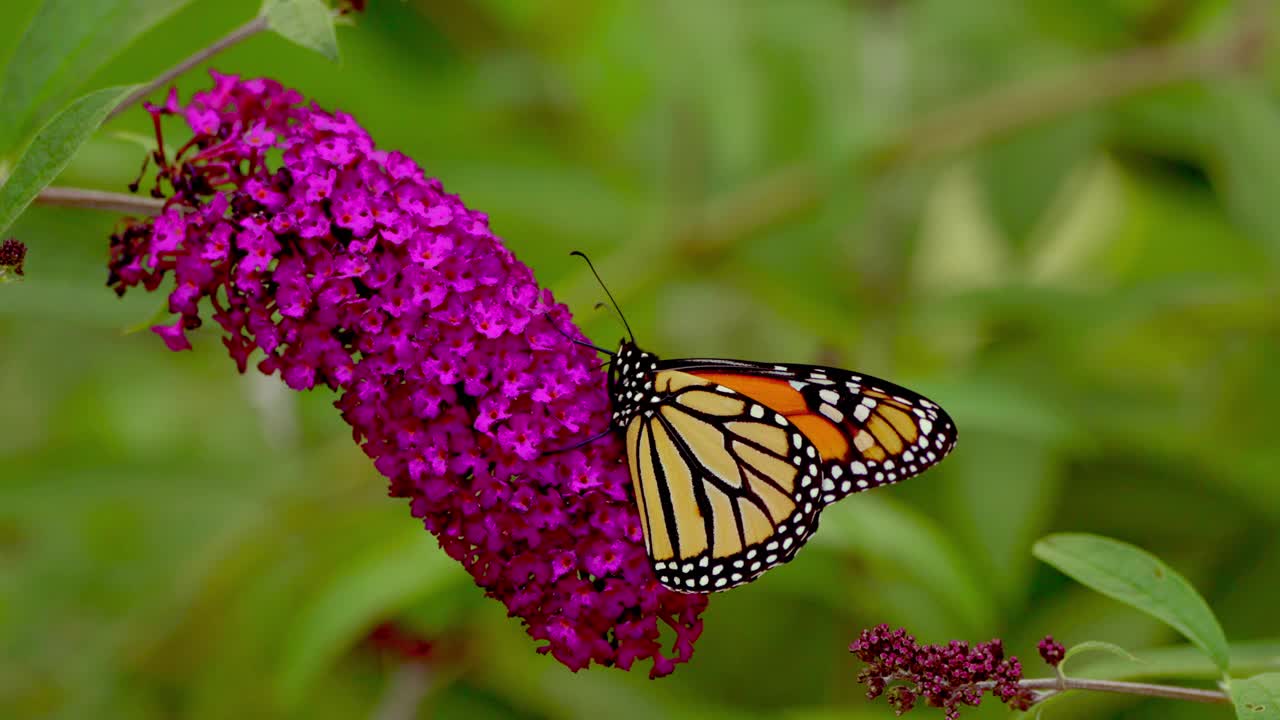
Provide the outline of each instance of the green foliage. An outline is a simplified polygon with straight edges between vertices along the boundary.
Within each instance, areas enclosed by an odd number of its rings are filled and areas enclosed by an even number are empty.
[[[1185,578],[1152,555],[1129,544],[1094,535],[1062,533],[1048,536],[1036,542],[1033,551],[1037,557],[1085,585],[1160,619],[1173,627],[1206,652],[1225,674],[1229,666],[1229,649],[1221,626],[1206,602]]]
[[[1102,652],[1137,663],[1143,661],[1118,645],[1102,641],[1086,641],[1077,644],[1067,649],[1060,663],[1060,669],[1065,672],[1067,662],[1073,658],[1085,653]]]
[[[1251,678],[1232,681],[1230,689],[1237,716],[1240,720],[1280,720],[1280,673],[1270,673],[1256,676]]]
[[[13,47],[0,87],[0,159],[14,159],[28,133],[41,125],[52,112],[66,103],[84,87],[87,79],[145,33],[190,2],[186,0],[44,0],[36,6],[34,14],[18,42]],[[16,3],[4,12],[7,21],[17,28],[30,3]],[[139,74],[131,79],[137,81],[156,73],[161,68],[138,68]],[[0,50],[0,58],[10,54]]]
[[[265,0],[261,11],[271,29],[283,37],[305,48],[315,51],[335,63],[340,59],[334,21],[334,14],[323,0]]]
[[[339,655],[350,648],[377,619],[396,614],[415,602],[426,601],[429,593],[462,590],[466,585],[456,582],[466,577],[451,559],[441,553],[435,543],[413,523],[408,523],[401,532],[349,566],[340,567],[328,585],[312,596],[307,606],[301,608],[286,635],[281,668],[275,685],[283,707],[294,708]]]
[[[130,86],[108,88],[92,92],[78,99],[52,118],[36,135],[19,159],[0,190],[0,234],[4,233],[43,188],[50,184],[67,165],[74,155],[103,121],[109,112],[134,88]]]
[[[666,355],[716,355],[844,365],[908,384],[941,401],[959,422],[957,453],[926,476],[831,507],[810,549],[755,584],[713,598],[693,662],[661,682],[611,669],[566,672],[446,559],[361,453],[324,392],[294,395],[272,378],[236,374],[212,327],[193,332],[194,352],[169,354],[151,333],[121,334],[165,302],[161,296],[116,297],[101,284],[113,214],[31,206],[7,231],[30,244],[26,280],[0,288],[0,718],[369,718],[406,690],[400,660],[373,651],[363,634],[386,620],[439,641],[417,717],[593,717],[888,718],[892,710],[865,702],[847,646],[859,629],[882,621],[909,626],[923,640],[1004,638],[1032,675],[1047,674],[1032,648],[1048,632],[1070,645],[1088,637],[1130,648],[1143,663],[1098,652],[1072,656],[1070,673],[1084,677],[1218,681],[1224,650],[1203,615],[1178,618],[1218,656],[1178,642],[1178,632],[1032,562],[1030,543],[1050,531],[1124,536],[1178,568],[1219,613],[1236,677],[1279,672],[1280,452],[1280,326],[1276,157],[1280,14],[1274,6],[1247,74],[1224,69],[1079,105],[1044,88],[1105,89],[1129,75],[1098,73],[1064,87],[1082,68],[1154,47],[1214,47],[1230,40],[1238,4],[1220,0],[773,2],[607,0],[376,2],[341,34],[341,66],[312,50],[333,47],[316,5],[280,2],[277,11],[312,8],[288,29],[297,45],[264,35],[241,44],[177,81],[182,97],[209,86],[205,69],[276,78],[324,104],[356,115],[383,148],[405,151],[478,210],[596,340],[608,345],[621,334],[593,280],[566,252],[591,253],[645,345]],[[144,81],[261,12],[261,0],[194,3],[133,0],[11,0],[1,3],[0,151],[18,183],[17,150],[61,108],[86,91]],[[123,193],[151,144],[151,118],[134,108],[68,156],[58,182]],[[1083,695],[1051,708],[1049,718],[1183,718],[1170,702]],[[180,122],[165,123],[167,148],[185,141]],[[1218,717],[1224,710],[1191,706],[1184,717]],[[1237,698],[1258,681],[1233,679]]]

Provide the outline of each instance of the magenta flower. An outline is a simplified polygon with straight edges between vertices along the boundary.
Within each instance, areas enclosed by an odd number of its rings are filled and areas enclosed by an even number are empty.
[[[598,358],[563,335],[578,334],[567,313],[491,232],[486,215],[470,209],[401,153],[380,150],[350,115],[323,111],[274,81],[214,74],[214,86],[182,106],[172,92],[164,107],[150,106],[160,142],[157,195],[168,199],[159,218],[134,222],[112,237],[109,283],[119,294],[139,284],[151,291],[172,276],[169,304],[175,322],[153,328],[171,350],[189,349],[186,333],[212,318],[240,372],[256,357],[256,367],[299,390],[323,385],[339,393],[336,405],[395,496],[410,498],[411,511],[490,596],[503,602],[547,652],[575,671],[593,662],[629,669],[636,660],[652,658],[651,676],[664,675],[691,656],[707,597],[676,593],[661,587],[649,568],[620,443],[610,435],[577,451],[546,455],[607,428],[610,406]],[[182,117],[195,135],[169,158],[158,132],[162,116]],[[665,651],[659,644],[660,622],[674,629],[674,647]]]

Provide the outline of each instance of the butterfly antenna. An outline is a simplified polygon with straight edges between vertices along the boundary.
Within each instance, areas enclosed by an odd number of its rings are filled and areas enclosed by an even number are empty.
[[[586,263],[609,299],[627,331],[633,343],[635,342],[634,334],[629,325],[616,300],[603,282],[591,261],[585,254],[580,251],[574,251],[569,254],[581,257]]]
[[[595,442],[611,433],[613,427],[607,427],[604,431],[578,443],[570,446],[546,451],[542,452],[542,456],[548,456],[578,449]]]
[[[554,320],[548,314],[547,319],[550,325],[560,334],[573,343],[584,347],[588,347],[599,352],[606,354],[612,357],[616,354],[615,352],[598,346],[591,343],[580,340],[570,335],[560,328]]]
[[[617,310],[603,302],[598,302],[592,309],[598,310],[604,308],[606,308],[613,311],[614,316],[620,320],[625,327],[626,325],[625,318],[622,318],[621,314],[616,311]]]

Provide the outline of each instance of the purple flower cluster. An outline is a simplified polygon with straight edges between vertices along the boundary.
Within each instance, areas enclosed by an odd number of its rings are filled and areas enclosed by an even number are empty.
[[[17,276],[24,276],[24,264],[27,251],[27,246],[20,241],[11,238],[0,242],[0,277],[11,270]]]
[[[660,586],[649,567],[620,443],[611,435],[580,450],[545,456],[607,427],[609,402],[598,358],[563,334],[579,335],[568,314],[491,232],[486,214],[469,209],[403,154],[379,150],[351,115],[323,111],[270,79],[244,80],[214,73],[214,86],[182,105],[172,90],[164,106],[148,106],[157,127],[159,173],[154,195],[167,198],[162,215],[130,224],[112,237],[109,284],[119,293],[139,284],[152,291],[172,276],[169,307],[176,321],[154,328],[171,350],[190,348],[186,333],[209,316],[222,328],[222,341],[242,373],[258,352],[257,368],[299,390],[324,385],[338,392],[337,405],[361,447],[390,481],[391,495],[409,498],[412,512],[491,597],[501,600],[553,657],[575,670],[595,662],[629,669],[637,659],[653,658],[651,676],[665,675],[691,656],[707,598],[671,592]],[[183,117],[195,136],[169,156],[159,130],[163,116]],[[660,624],[673,628],[674,649],[665,652],[659,642]]]
[[[1051,666],[1056,668],[1063,660],[1065,656],[1065,647],[1053,639],[1052,635],[1048,635],[1037,644],[1037,648],[1040,655],[1044,662]]]
[[[952,641],[946,644],[920,645],[904,629],[890,630],[889,625],[881,624],[860,634],[859,639],[850,645],[850,651],[869,666],[858,675],[858,681],[868,686],[867,698],[874,699],[883,694],[900,715],[912,709],[919,698],[924,698],[928,705],[944,709],[947,720],[958,718],[960,705],[978,706],[985,691],[1018,710],[1026,710],[1034,699],[1031,691],[1020,686],[1022,667],[1016,656],[1005,657],[1002,640],[997,639],[971,646],[966,641]]]

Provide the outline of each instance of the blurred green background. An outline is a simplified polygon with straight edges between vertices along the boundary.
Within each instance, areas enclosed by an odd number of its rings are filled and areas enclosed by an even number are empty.
[[[470,205],[490,213],[494,228],[605,346],[621,335],[615,320],[591,307],[602,295],[568,251],[593,254],[644,345],[666,356],[711,355],[838,364],[894,379],[940,400],[958,420],[962,440],[950,460],[921,478],[832,507],[815,542],[790,565],[712,601],[693,661],[662,681],[599,667],[573,675],[549,658],[438,549],[352,442],[327,393],[292,394],[274,379],[237,375],[213,332],[196,333],[194,353],[169,353],[153,334],[122,332],[150,317],[160,300],[137,293],[120,302],[104,285],[107,238],[117,218],[106,212],[34,207],[12,231],[31,246],[25,282],[0,287],[0,718],[594,718],[891,718],[888,706],[865,702],[847,646],[861,628],[882,621],[906,625],[925,640],[1004,638],[1034,676],[1045,674],[1032,645],[1047,632],[1067,642],[1104,639],[1136,650],[1179,642],[1171,629],[1069,582],[1030,557],[1030,542],[1050,530],[1096,531],[1145,546],[1186,574],[1206,594],[1233,642],[1255,642],[1243,671],[1280,668],[1280,7],[1218,0],[546,0],[374,0],[356,28],[342,28],[339,67],[273,36],[259,36],[215,60],[221,71],[276,77],[326,106],[353,112],[383,147],[403,149]],[[252,0],[194,0],[84,81],[83,89],[144,80],[251,17]],[[78,155],[59,183],[121,192],[138,170],[148,120],[139,109],[111,123]],[[1049,709],[1052,718],[1226,718],[1230,710],[1120,697],[1074,697]],[[438,643],[426,662],[406,663],[363,639],[385,620]],[[0,55],[9,55],[36,1],[0,2]],[[1212,677],[1205,662],[1173,650],[1142,672]],[[180,81],[184,97],[209,84],[201,70]],[[965,716],[1006,717],[999,704]]]

